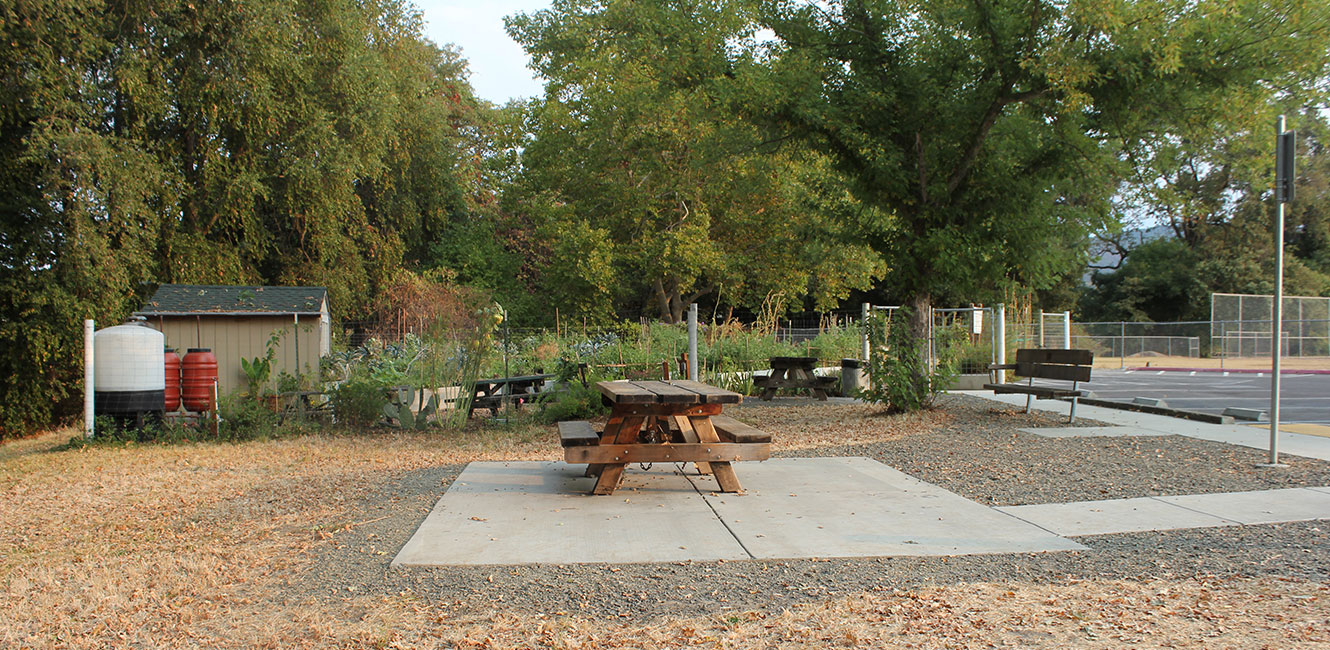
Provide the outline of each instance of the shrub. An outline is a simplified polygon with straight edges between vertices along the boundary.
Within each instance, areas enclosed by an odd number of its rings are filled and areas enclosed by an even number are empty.
[[[378,383],[371,380],[356,378],[339,385],[331,394],[332,405],[339,422],[350,427],[371,427],[381,419],[383,408],[387,403],[383,387]]]
[[[877,346],[870,357],[867,371],[872,386],[860,394],[867,401],[886,405],[889,412],[895,413],[921,410],[932,405],[934,400],[955,378],[955,362],[950,358],[940,360],[933,368],[929,368],[925,353],[926,343],[910,331],[909,320],[912,312],[907,308],[900,308],[890,318],[875,314],[870,323],[870,341],[885,341],[885,346]],[[952,346],[939,345],[937,349],[946,350]]]
[[[597,381],[604,380],[600,375],[590,375],[586,385],[575,379],[564,380],[559,384],[566,389],[543,393],[537,399],[540,409],[538,419],[546,424],[566,420],[591,419],[608,412],[608,408],[604,405],[601,394],[595,387]]]

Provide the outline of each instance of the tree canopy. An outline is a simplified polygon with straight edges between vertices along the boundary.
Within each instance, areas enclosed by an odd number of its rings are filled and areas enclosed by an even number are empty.
[[[1330,11],[1318,0],[1274,4],[1256,0],[1181,2],[1154,0],[1127,2],[1012,0],[851,0],[817,3],[778,0],[764,3],[764,19],[778,37],[770,52],[771,78],[754,82],[750,113],[775,127],[795,130],[832,156],[863,202],[877,207],[890,225],[871,243],[891,264],[883,286],[888,294],[921,305],[937,300],[976,300],[1012,284],[1037,289],[1082,266],[1085,236],[1112,223],[1111,199],[1128,172],[1132,154],[1152,139],[1213,121],[1235,107],[1249,106],[1281,90],[1324,76]]]

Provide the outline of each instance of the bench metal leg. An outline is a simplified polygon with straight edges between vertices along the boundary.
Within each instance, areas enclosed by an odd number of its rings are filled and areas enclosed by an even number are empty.
[[[1070,411],[1069,420],[1068,422],[1069,424],[1074,422],[1076,407],[1078,399],[1077,397],[1072,397]]]
[[[1027,402],[1024,413],[1031,413],[1031,406],[1033,395],[1027,395]]]

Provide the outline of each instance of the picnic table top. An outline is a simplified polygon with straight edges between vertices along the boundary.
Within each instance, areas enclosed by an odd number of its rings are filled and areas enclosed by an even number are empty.
[[[607,398],[615,404],[733,404],[742,402],[742,396],[738,393],[694,381],[684,380],[672,381],[603,381],[597,383],[597,389]]]
[[[817,357],[776,356],[770,358],[770,362],[774,367],[803,366],[812,366],[818,361]]]

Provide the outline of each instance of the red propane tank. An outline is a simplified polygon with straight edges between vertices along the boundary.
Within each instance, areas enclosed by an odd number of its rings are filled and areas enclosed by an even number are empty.
[[[170,413],[176,412],[179,408],[180,404],[181,374],[181,361],[179,356],[173,348],[165,348],[164,354],[165,374],[165,412]]]
[[[182,400],[186,409],[193,412],[202,412],[214,410],[214,386],[217,380],[217,359],[208,348],[190,348],[182,361]]]

